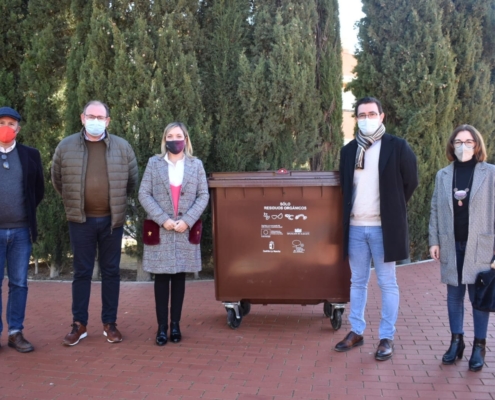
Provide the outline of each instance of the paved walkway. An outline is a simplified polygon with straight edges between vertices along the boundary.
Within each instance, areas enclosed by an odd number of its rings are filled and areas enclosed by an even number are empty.
[[[225,309],[215,300],[214,281],[188,281],[182,321],[183,341],[178,344],[170,343],[163,347],[154,346],[155,325],[152,283],[122,283],[119,322],[125,340],[119,344],[110,344],[105,341],[99,321],[100,305],[100,284],[94,284],[90,308],[89,336],[76,346],[68,348],[61,345],[62,338],[70,329],[70,282],[31,282],[27,313],[25,335],[35,345],[36,351],[26,354],[17,353],[6,345],[6,335],[2,337],[0,352],[0,398],[55,399],[191,399],[274,400],[297,399],[349,399],[372,400],[386,398],[397,400],[422,399],[495,399],[495,319],[491,319],[487,342],[490,347],[484,368],[479,374],[467,371],[473,334],[470,311],[467,313],[466,336],[468,343],[464,357],[457,365],[441,366],[441,357],[450,340],[445,301],[445,287],[439,283],[439,267],[432,262],[397,268],[401,291],[401,306],[396,338],[396,352],[392,360],[377,363],[373,356],[378,339],[377,332],[380,296],[374,273],[370,287],[367,315],[369,326],[365,334],[365,344],[347,353],[337,353],[331,349],[347,333],[349,326],[346,318],[340,330],[334,333],[328,318],[323,317],[322,306],[278,305],[253,305],[250,314],[244,318],[239,329],[233,330],[227,326]],[[4,300],[7,289],[4,281]]]

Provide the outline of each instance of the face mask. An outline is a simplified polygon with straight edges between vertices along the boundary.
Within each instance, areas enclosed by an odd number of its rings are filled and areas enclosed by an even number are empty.
[[[92,136],[96,136],[94,137],[101,136],[105,131],[106,125],[106,121],[100,121],[96,119],[94,120],[86,120],[85,122],[85,126],[86,132]]]
[[[358,120],[358,126],[361,132],[365,135],[371,135],[377,131],[381,124],[381,122],[380,118],[373,119],[367,118],[363,120]]]
[[[460,162],[463,162],[471,160],[474,154],[474,148],[467,148],[465,144],[463,144],[459,147],[455,149],[455,154],[457,158]]]
[[[16,132],[12,127],[4,125],[0,127],[0,142],[4,143],[8,143],[12,142],[15,138],[16,136]]]
[[[178,154],[182,152],[184,150],[185,146],[185,140],[176,140],[174,141],[166,141],[166,149],[173,154]]]

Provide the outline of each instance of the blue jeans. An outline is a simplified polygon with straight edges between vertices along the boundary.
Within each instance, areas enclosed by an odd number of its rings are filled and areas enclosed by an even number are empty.
[[[365,313],[367,298],[367,291],[371,270],[371,258],[374,265],[378,283],[382,296],[381,320],[379,327],[379,339],[394,339],[396,321],[398,316],[399,304],[399,289],[396,279],[395,262],[384,262],[384,251],[382,230],[381,226],[350,226],[348,251],[351,273],[350,310],[349,319],[352,331],[361,336],[366,328]]]
[[[449,321],[451,332],[453,334],[464,334],[463,326],[464,316],[464,299],[467,286],[469,296],[471,303],[473,302],[475,290],[475,284],[461,284],[462,272],[466,247],[466,242],[456,242],[456,255],[458,274],[458,286],[447,285],[447,302]],[[489,312],[480,311],[473,308],[472,311],[473,315],[474,333],[475,338],[480,339],[486,339],[487,331],[489,320]]]
[[[3,330],[3,325],[1,317],[2,307],[2,286],[5,270],[5,261],[7,261],[8,284],[9,289],[6,318],[10,334],[23,330],[23,324],[25,317],[28,290],[27,283],[27,276],[32,246],[30,238],[29,228],[0,229],[0,335]]]
[[[104,324],[116,322],[120,288],[120,264],[123,227],[111,229],[111,216],[105,217],[88,217],[85,223],[79,223],[69,222],[69,230],[73,255],[73,262],[74,274],[72,286],[72,306],[73,320],[86,326],[89,318],[88,311],[91,287],[91,283],[97,249],[102,281],[102,308],[101,319]]]

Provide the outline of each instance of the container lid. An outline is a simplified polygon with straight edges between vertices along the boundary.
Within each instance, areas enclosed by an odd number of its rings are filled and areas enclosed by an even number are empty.
[[[213,173],[209,175],[208,182],[210,188],[223,187],[287,187],[336,186],[340,186],[339,173],[336,171],[290,171],[283,169],[276,171],[240,172],[225,172]]]

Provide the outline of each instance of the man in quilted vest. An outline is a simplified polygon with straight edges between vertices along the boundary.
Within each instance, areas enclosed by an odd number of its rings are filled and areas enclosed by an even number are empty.
[[[62,197],[68,222],[73,256],[72,312],[73,316],[72,330],[65,336],[63,344],[69,346],[75,345],[87,336],[88,310],[93,272],[97,251],[102,281],[102,312],[103,334],[110,343],[122,342],[122,336],[116,326],[117,314],[120,286],[120,258],[127,197],[138,184],[138,170],[135,155],[129,143],[120,137],[111,134],[106,130],[110,122],[108,105],[94,99],[86,105],[81,116],[82,130],[62,140],[57,147],[53,159],[51,173],[53,186]]]

